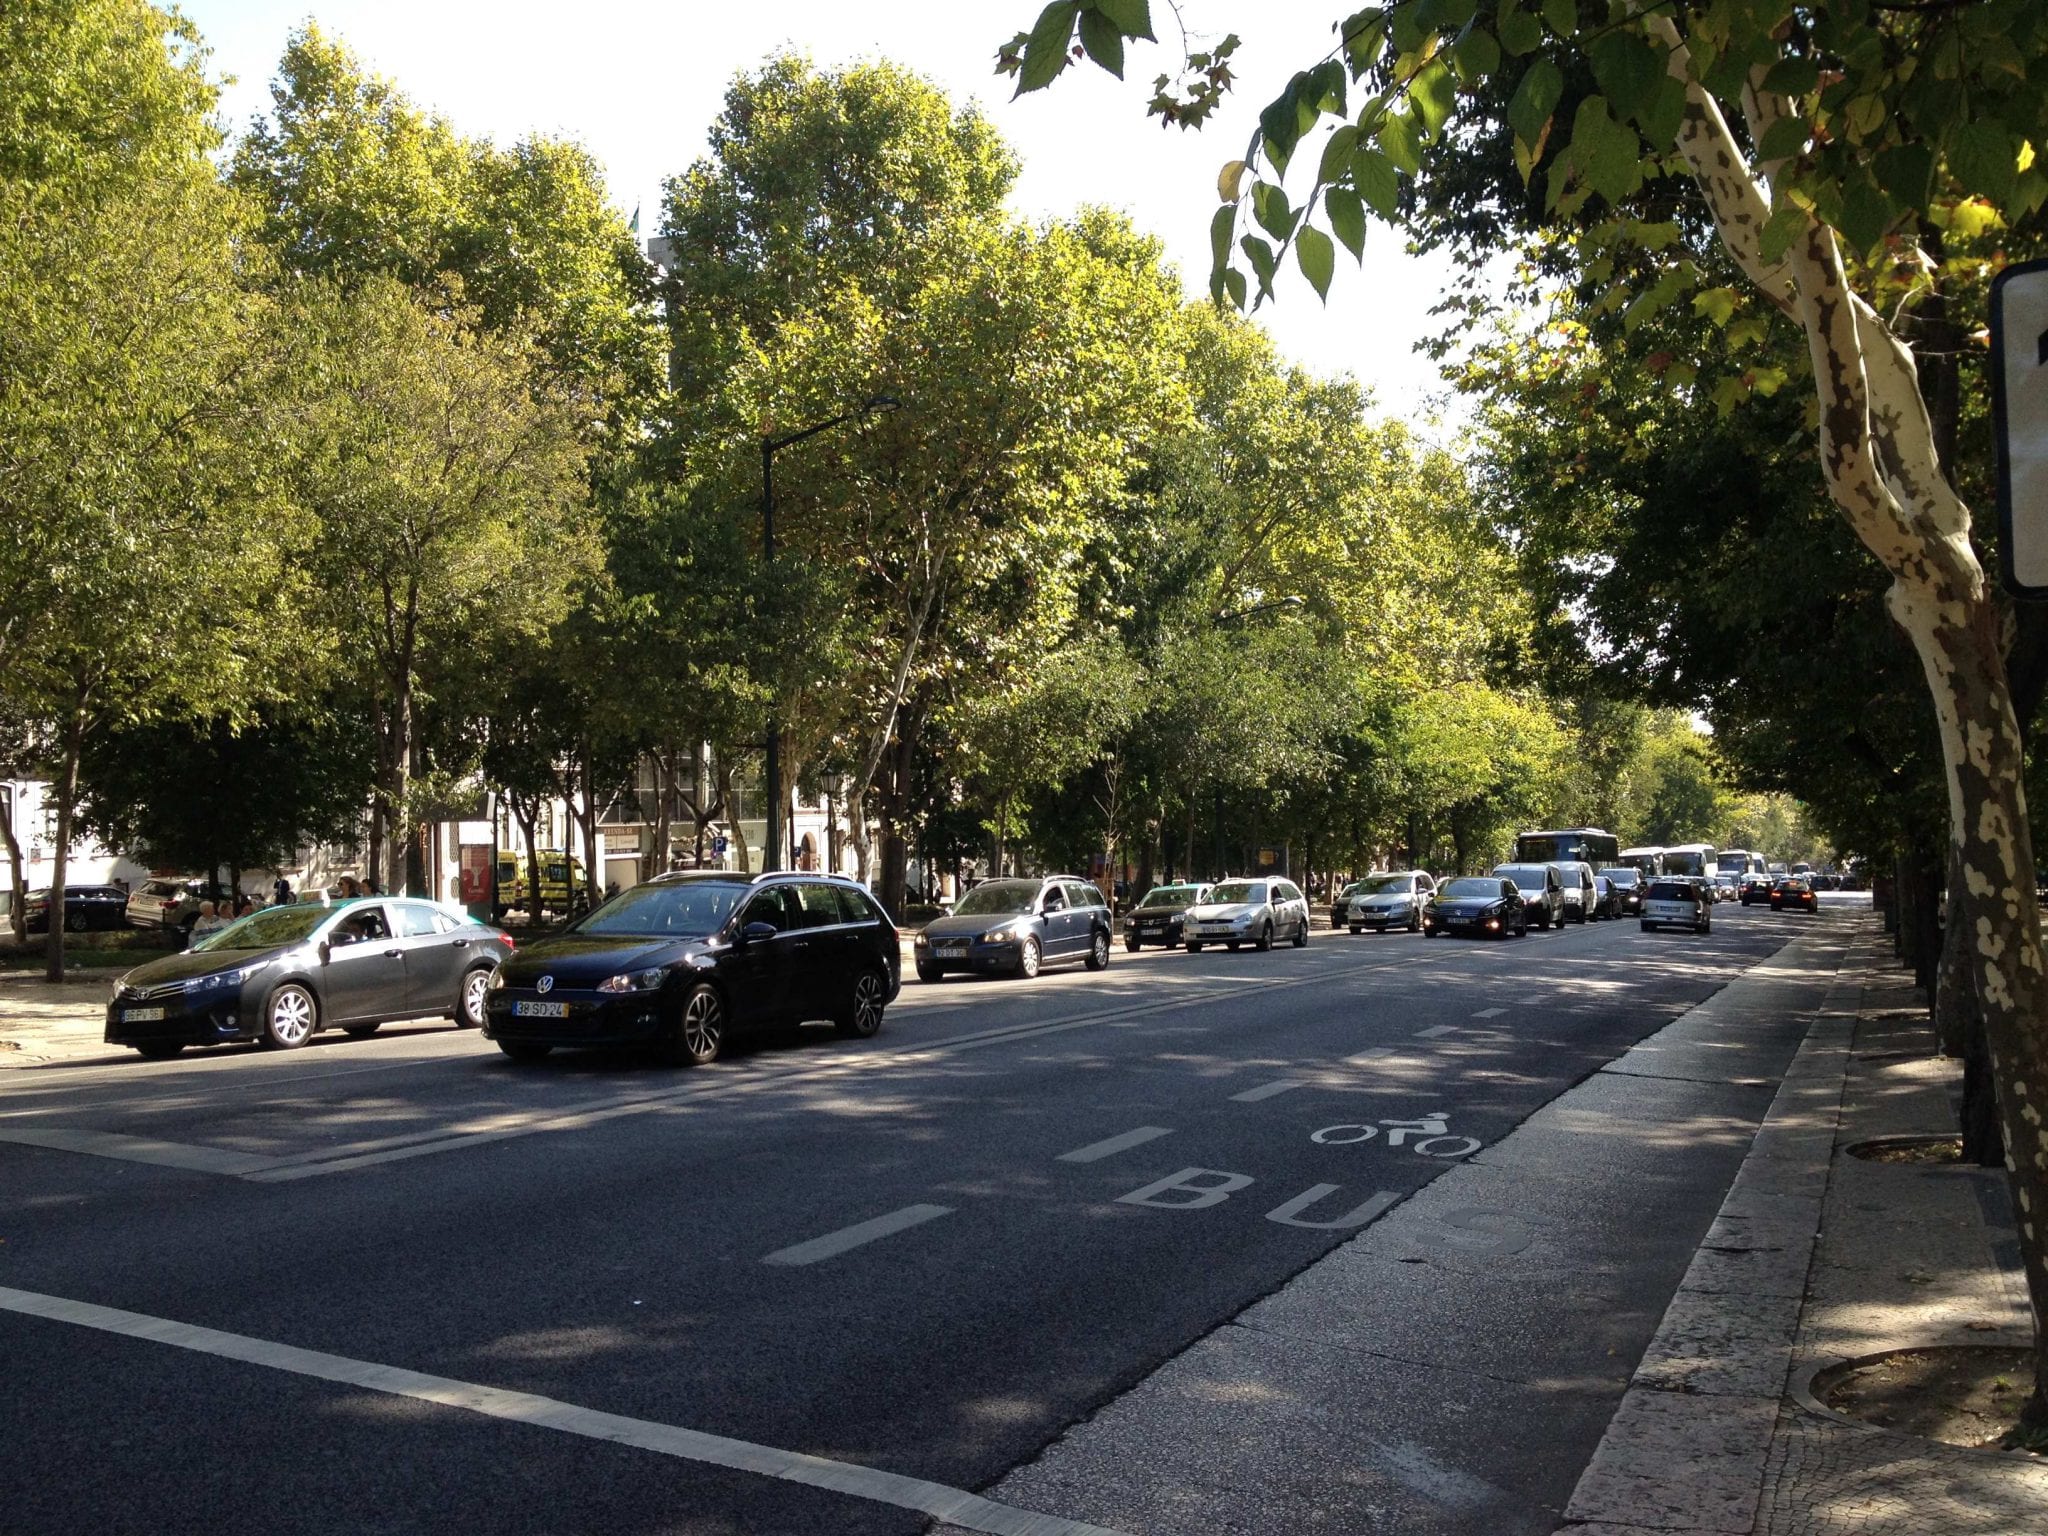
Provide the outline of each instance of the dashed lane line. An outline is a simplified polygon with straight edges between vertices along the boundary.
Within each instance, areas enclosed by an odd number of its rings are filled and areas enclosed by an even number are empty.
[[[112,1334],[556,1432],[623,1445],[661,1455],[821,1489],[916,1512],[954,1526],[992,1536],[1119,1536],[1109,1529],[1017,1508],[939,1483],[671,1425],[604,1412],[537,1395],[435,1376],[59,1297],[0,1287],[0,1310]]]
[[[1506,1012],[1504,1008],[1495,1006],[1480,1010],[1473,1015],[1474,1018],[1485,1019],[1499,1016]]]
[[[1132,1130],[1059,1155],[1055,1160],[1073,1163],[1092,1163],[1118,1154],[1172,1133],[1170,1129],[1153,1126],[1142,1126]]]
[[[1298,1080],[1280,1080],[1256,1086],[1230,1096],[1232,1102],[1255,1103],[1308,1085],[1304,1081]]]
[[[1439,1025],[1420,1030],[1415,1032],[1415,1038],[1439,1039],[1457,1032],[1456,1027],[1448,1025]]]
[[[915,1204],[764,1255],[762,1262],[782,1266],[803,1266],[819,1262],[952,1213],[954,1208],[930,1204]]]

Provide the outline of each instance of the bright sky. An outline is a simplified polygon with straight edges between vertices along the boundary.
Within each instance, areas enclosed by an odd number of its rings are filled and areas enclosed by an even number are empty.
[[[1205,292],[1216,170],[1243,150],[1258,112],[1293,72],[1324,55],[1345,0],[1265,0],[1238,54],[1240,80],[1223,110],[1198,134],[1162,128],[1143,114],[1152,79],[1176,60],[1170,5],[1153,0],[1160,45],[1132,49],[1122,84],[1091,65],[1076,68],[1050,91],[1012,102],[1010,83],[992,74],[996,46],[1035,18],[1039,0],[761,0],[746,6],[701,1],[585,0],[570,6],[503,0],[182,0],[214,52],[213,73],[234,77],[223,103],[236,129],[269,106],[268,86],[288,33],[309,16],[461,132],[507,142],[533,131],[579,139],[607,169],[613,197],[625,212],[642,207],[644,235],[655,230],[662,180],[697,160],[730,78],[790,45],[826,65],[883,55],[927,75],[957,100],[978,99],[1023,161],[1014,206],[1026,217],[1062,215],[1087,202],[1119,207],[1162,239],[1192,293]],[[1285,356],[1321,374],[1349,373],[1374,390],[1380,411],[1421,424],[1443,391],[1432,364],[1412,346],[1436,327],[1429,314],[1445,268],[1405,256],[1396,233],[1374,224],[1361,273],[1343,252],[1327,309],[1291,266],[1261,318]],[[1183,20],[1200,43],[1217,40],[1247,9],[1221,0],[1182,0]]]

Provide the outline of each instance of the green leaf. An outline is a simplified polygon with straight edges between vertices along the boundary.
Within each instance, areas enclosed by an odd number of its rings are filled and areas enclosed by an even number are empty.
[[[1308,81],[1304,72],[1295,76],[1286,89],[1262,111],[1259,120],[1264,152],[1278,174],[1285,176],[1286,167],[1303,132],[1298,105],[1299,93]]]
[[[1218,208],[1211,224],[1212,264],[1219,269],[1228,262],[1234,232],[1236,209],[1234,203]]]
[[[1358,193],[1345,186],[1331,186],[1326,193],[1324,201],[1332,231],[1357,260],[1362,262],[1366,231],[1366,218],[1364,205]]]
[[[1081,43],[1088,56],[1098,65],[1119,79],[1123,77],[1123,36],[1114,23],[1098,11],[1091,10],[1081,13],[1079,27]]]
[[[1047,86],[1063,70],[1068,61],[1068,49],[1079,10],[1079,0],[1053,0],[1042,11],[1027,40],[1017,90],[1018,96]]]
[[[1284,189],[1278,184],[1261,180],[1254,183],[1251,193],[1251,204],[1255,219],[1279,242],[1284,242],[1292,235],[1298,216],[1293,213]]]
[[[1803,209],[1788,198],[1781,201],[1773,210],[1759,237],[1760,251],[1764,262],[1774,264],[1783,259],[1790,247],[1806,230],[1808,217]]]
[[[1575,0],[1543,0],[1541,9],[1544,20],[1554,34],[1561,39],[1570,39],[1575,35],[1578,25],[1578,15]]]
[[[1362,146],[1354,156],[1351,167],[1353,184],[1366,202],[1382,220],[1391,224],[1398,220],[1399,178],[1395,164],[1386,154],[1370,146]]]
[[[1411,83],[1409,94],[1411,109],[1424,140],[1434,140],[1449,117],[1455,97],[1455,82],[1440,55],[1423,69]]]
[[[1303,132],[1307,131],[1321,115],[1343,116],[1346,112],[1347,81],[1343,65],[1335,59],[1326,60],[1309,73],[1298,98]]]
[[[1491,33],[1474,28],[1450,52],[1458,79],[1470,87],[1498,71],[1501,60],[1501,46]]]
[[[1881,94],[1874,92],[1857,96],[1848,101],[1842,112],[1842,119],[1854,140],[1865,140],[1882,126],[1888,114],[1885,102]]]
[[[1334,270],[1334,248],[1328,236],[1312,225],[1303,225],[1295,240],[1297,263],[1303,275],[1325,302]]]
[[[1124,37],[1155,41],[1149,15],[1149,0],[1092,0],[1094,9],[1108,19]]]
[[[1818,62],[1808,57],[1790,56],[1781,59],[1766,72],[1763,82],[1764,90],[1790,96],[1801,96],[1818,89],[1820,72]]]
[[[1524,142],[1532,145],[1536,143],[1562,95],[1563,81],[1558,67],[1546,58],[1539,58],[1532,63],[1517,87],[1507,109],[1508,123]]]
[[[1726,286],[1700,291],[1693,296],[1693,308],[1695,313],[1711,320],[1718,327],[1725,327],[1735,312],[1740,296],[1735,289]]]
[[[1501,47],[1510,55],[1521,56],[1534,52],[1542,44],[1542,28],[1535,16],[1523,9],[1503,9],[1497,24]]]
[[[1604,97],[1595,94],[1581,101],[1573,122],[1570,152],[1590,190],[1617,204],[1640,188],[1642,178],[1639,163],[1642,146],[1633,128],[1615,120]]]
[[[1857,254],[1867,254],[1879,244],[1893,219],[1895,210],[1883,191],[1866,176],[1860,176],[1844,188],[1837,225],[1845,239]]]
[[[1618,115],[1626,120],[1637,117],[1653,103],[1659,79],[1667,77],[1663,58],[1643,36],[1633,30],[1612,30],[1594,39],[1588,47],[1597,82]]]
[[[1927,202],[1935,164],[1932,148],[1923,143],[1916,142],[1896,146],[1880,151],[1873,159],[1873,171],[1878,181],[1907,206],[1924,209]]]
[[[1247,301],[1247,283],[1243,274],[1233,268],[1225,271],[1221,278],[1233,305],[1240,311],[1245,309]]]
[[[1758,147],[1759,158],[1766,162],[1788,159],[1801,154],[1811,134],[1809,126],[1804,119],[1794,116],[1777,120],[1766,130]]]
[[[1378,145],[1386,158],[1398,169],[1412,175],[1418,174],[1421,168],[1422,137],[1412,119],[1404,114],[1388,116],[1382,123],[1377,136]]]
[[[1364,11],[1351,17],[1343,23],[1343,46],[1354,80],[1362,75],[1376,63],[1387,39],[1387,22],[1384,12]]]
[[[1996,205],[2002,205],[2012,194],[2018,173],[2017,146],[2002,124],[1981,118],[1961,125],[1947,144],[1947,162],[1952,173],[1966,189],[1984,196]]]
[[[1325,184],[1340,182],[1348,171],[1351,157],[1358,143],[1359,131],[1355,125],[1346,122],[1337,127],[1326,142],[1319,166],[1318,180]]]
[[[1240,246],[1258,276],[1262,293],[1270,293],[1272,286],[1272,280],[1276,270],[1276,258],[1274,250],[1268,242],[1255,236],[1247,235],[1240,240]]]
[[[1659,81],[1648,104],[1635,116],[1646,140],[1655,152],[1668,153],[1676,144],[1687,104],[1687,95],[1684,83],[1666,73]]]

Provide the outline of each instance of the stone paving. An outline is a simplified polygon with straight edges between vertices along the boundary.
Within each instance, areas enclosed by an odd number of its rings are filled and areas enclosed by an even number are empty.
[[[63,984],[50,984],[37,973],[0,973],[0,1070],[41,1065],[50,1062],[132,1054],[104,1043],[103,1036],[110,983],[117,972],[110,970],[74,971]]]
[[[1828,1413],[1805,1388],[1815,1370],[1833,1362],[1927,1344],[2026,1345],[2033,1335],[2003,1172],[1948,1166],[1871,1163],[1842,1150],[1874,1136],[1948,1133],[1955,1126],[1960,1065],[1935,1056],[1924,1004],[1872,936],[1829,997],[1747,1161],[1567,1510],[1572,1536],[1705,1532],[1747,1536],[2039,1536],[2048,1531],[2048,1461],[1955,1448]]]

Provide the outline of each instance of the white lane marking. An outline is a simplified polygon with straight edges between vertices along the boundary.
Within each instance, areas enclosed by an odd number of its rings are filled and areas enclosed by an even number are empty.
[[[1281,1080],[1260,1085],[1230,1096],[1233,1102],[1259,1102],[1286,1092],[1304,1087],[1305,1083],[1295,1080]]]
[[[1473,1017],[1481,1019],[1495,1017],[1505,1013],[1505,1009],[1501,1007],[1490,1007],[1474,1013]]]
[[[1415,1032],[1417,1038],[1440,1038],[1456,1033],[1456,1026],[1440,1025]]]
[[[1170,1129],[1153,1126],[1144,1126],[1058,1155],[1055,1160],[1074,1163],[1089,1163],[1104,1159],[1172,1133]]]
[[[0,1287],[0,1309],[430,1404],[828,1490],[918,1512],[966,1529],[998,1536],[1118,1536],[1107,1529],[1007,1506],[942,1484],[684,1428],[589,1409],[555,1399],[411,1371],[53,1296]]]
[[[213,1174],[242,1175],[270,1167],[274,1159],[226,1149],[103,1132],[57,1128],[21,1130],[0,1130],[0,1142],[37,1146],[63,1151]]]
[[[785,1266],[802,1266],[817,1262],[951,1213],[953,1208],[928,1204],[914,1204],[898,1210],[768,1254],[761,1262]]]

